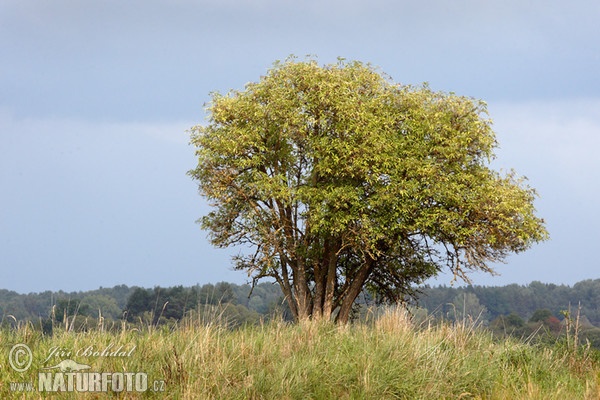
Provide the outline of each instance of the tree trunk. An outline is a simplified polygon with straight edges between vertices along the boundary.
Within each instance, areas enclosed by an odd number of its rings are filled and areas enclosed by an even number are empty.
[[[296,268],[293,268],[293,274],[295,297],[296,305],[298,313],[297,320],[300,321],[309,319],[311,315],[310,304],[310,297],[306,274],[306,267],[303,260],[296,259]]]
[[[281,288],[284,295],[284,298],[288,305],[293,316],[295,320],[298,320],[298,311],[292,288],[290,284],[288,271],[287,266],[287,262],[283,260],[286,257],[282,257],[281,263],[282,271],[282,276],[275,276],[275,277]]]
[[[333,311],[333,304],[336,280],[337,280],[336,270],[338,258],[338,252],[342,242],[338,239],[333,239],[327,261],[327,271],[325,277],[325,291],[322,309],[323,316],[329,319]]]
[[[362,290],[363,286],[371,272],[374,264],[374,259],[368,256],[367,259],[363,265],[359,269],[343,297],[339,312],[336,318],[336,322],[342,324],[347,324],[354,302]]]
[[[328,247],[329,247],[327,241],[324,244],[324,259],[323,261],[315,263],[314,268],[315,291],[313,298],[313,308],[312,312],[313,318],[318,319],[322,318],[324,316],[323,307],[326,289],[325,276],[326,278],[326,268],[324,260],[327,259]]]

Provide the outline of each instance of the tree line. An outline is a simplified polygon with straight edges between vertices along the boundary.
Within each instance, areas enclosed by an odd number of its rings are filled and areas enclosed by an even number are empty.
[[[121,323],[135,324],[158,325],[177,322],[193,313],[207,321],[219,317],[226,320],[230,325],[238,325],[246,323],[257,323],[260,319],[276,315],[289,318],[287,311],[283,304],[283,298],[279,287],[267,282],[261,283],[252,288],[249,284],[240,285],[224,282],[214,284],[196,285],[189,287],[177,286],[164,288],[159,286],[152,288],[130,287],[123,285],[82,292],[47,291],[39,293],[22,294],[4,289],[0,290],[0,325],[11,326],[29,322],[47,332],[57,325],[70,329],[79,330],[111,325],[117,326]]]
[[[570,304],[574,310],[581,304],[581,314],[593,325],[600,326],[600,279],[593,280],[589,279],[577,283],[572,286],[538,282],[534,281],[527,285],[514,284],[494,287],[482,286],[474,286],[454,287],[442,286],[432,287],[426,286],[418,300],[417,304],[438,316],[452,319],[465,314],[478,318],[485,323],[490,322],[499,317],[514,314],[527,321],[539,310],[547,310],[551,316],[561,319],[562,313],[568,310]]]
[[[204,314],[204,318],[214,317],[211,312],[224,313],[233,324],[254,323],[274,315],[290,318],[289,310],[283,300],[283,294],[279,286],[268,282],[259,283],[253,288],[248,284],[237,284],[221,282],[214,284],[196,285],[189,287],[177,286],[165,288],[159,286],[152,288],[130,287],[123,285],[82,292],[47,291],[39,293],[20,294],[10,290],[0,290],[0,317],[3,325],[27,321],[35,323],[46,320],[61,323],[76,318],[92,320],[119,321],[157,325],[173,321],[179,321],[192,312]],[[452,321],[468,318],[475,319],[483,325],[492,327],[500,322],[516,328],[528,323],[539,321],[554,323],[563,321],[570,307],[572,313],[580,307],[581,322],[589,327],[600,327],[600,279],[579,281],[572,286],[552,284],[535,281],[527,285],[487,286],[424,286],[418,299],[409,304],[436,318]],[[355,307],[364,309],[378,305],[377,299],[365,291],[356,302]],[[354,318],[359,318],[362,313],[357,311]]]

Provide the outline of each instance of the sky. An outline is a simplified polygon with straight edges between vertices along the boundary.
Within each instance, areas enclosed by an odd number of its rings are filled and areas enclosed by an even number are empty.
[[[498,276],[478,273],[471,275],[474,284],[492,286],[538,281],[571,285],[581,280],[599,278],[597,258],[600,186],[597,176],[600,166],[600,2],[594,0],[555,1],[551,0],[458,0],[454,1],[342,0],[277,1],[273,0],[89,0],[0,0],[0,288],[26,293],[49,290],[82,291],[123,284],[147,287],[249,281],[245,272],[232,271],[230,257],[239,250],[212,248],[196,220],[210,210],[186,172],[195,166],[194,150],[189,144],[189,128],[205,122],[204,106],[213,91],[225,92],[258,80],[274,62],[290,55],[312,55],[325,64],[341,57],[373,63],[399,83],[417,85],[428,81],[430,88],[486,100],[499,142],[494,169],[516,169],[540,194],[534,205],[545,220],[552,239],[495,266]],[[443,274],[431,284],[450,283],[451,275]]]

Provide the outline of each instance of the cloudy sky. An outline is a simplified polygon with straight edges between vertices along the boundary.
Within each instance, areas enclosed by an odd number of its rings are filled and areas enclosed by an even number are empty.
[[[432,88],[487,100],[500,144],[495,168],[516,168],[541,194],[536,204],[539,214],[547,220],[551,240],[496,266],[500,276],[473,275],[474,283],[483,285],[526,284],[532,281],[572,284],[580,280],[599,278],[597,257],[600,187],[598,176],[600,169],[600,4],[597,0],[555,1],[551,0],[363,1],[187,0],[83,1],[1,0],[0,9],[0,287],[26,293],[47,290],[86,290],[123,284],[150,287],[227,281],[241,283],[248,280],[244,273],[231,271],[229,258],[235,251],[212,249],[195,220],[208,211],[193,182],[185,174],[195,164],[186,129],[205,120],[203,106],[212,91],[227,91],[258,79],[276,59],[310,54],[327,64],[339,56],[374,63],[399,83],[429,83]]]

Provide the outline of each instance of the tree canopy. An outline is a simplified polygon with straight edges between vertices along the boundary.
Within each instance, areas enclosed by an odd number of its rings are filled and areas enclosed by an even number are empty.
[[[247,84],[244,90],[213,94],[207,109],[209,122],[192,128],[191,143],[195,146],[198,164],[189,174],[198,182],[200,192],[213,208],[200,222],[214,245],[221,247],[239,245],[251,250],[236,257],[235,265],[256,280],[269,276],[278,282],[296,319],[336,317],[339,322],[347,322],[354,300],[365,287],[383,299],[398,300],[415,294],[415,286],[446,268],[465,281],[470,270],[493,272],[490,263],[502,261],[509,253],[524,251],[535,242],[547,239],[544,221],[536,216],[533,202],[537,194],[514,171],[503,175],[488,167],[497,144],[485,103],[471,98],[431,90],[428,86],[399,85],[370,65],[344,59],[322,67],[314,60],[299,61],[293,58],[277,63],[257,82]]]

